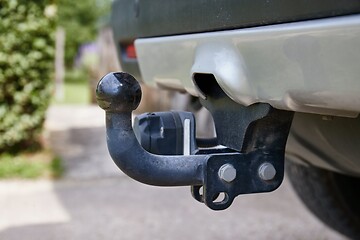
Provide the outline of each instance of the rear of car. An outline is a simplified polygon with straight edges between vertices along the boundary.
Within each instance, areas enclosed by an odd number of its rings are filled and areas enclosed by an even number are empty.
[[[360,120],[358,116],[360,111],[360,2],[355,0],[337,1],[314,0],[310,1],[270,1],[250,0],[246,1],[186,0],[182,1],[172,0],[165,1],[115,0],[113,6],[111,22],[118,54],[122,69],[149,86],[186,92],[191,99],[205,98],[206,91],[200,81],[218,85],[228,97],[238,104],[246,107],[258,103],[266,103],[277,109],[295,112],[286,149],[288,175],[300,197],[312,212],[331,227],[348,236],[355,239],[360,237]]]

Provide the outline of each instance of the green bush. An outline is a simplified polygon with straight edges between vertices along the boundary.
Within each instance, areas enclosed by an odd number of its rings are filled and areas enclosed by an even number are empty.
[[[45,113],[49,103],[52,90],[51,83],[54,61],[54,35],[55,21],[53,17],[45,15],[49,1],[39,0],[35,1],[19,0],[0,0],[0,152],[24,150],[25,147],[33,146],[37,139],[45,118]]]

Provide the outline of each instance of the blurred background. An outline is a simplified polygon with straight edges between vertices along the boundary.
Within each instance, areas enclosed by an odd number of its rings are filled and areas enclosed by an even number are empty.
[[[13,1],[0,0],[1,9],[0,63],[0,80],[1,84],[0,97],[0,147],[1,159],[0,164],[7,165],[0,169],[0,177],[37,177],[44,174],[56,177],[61,176],[63,168],[59,157],[47,147],[46,135],[43,130],[44,125],[52,127],[57,124],[57,116],[52,122],[52,116],[60,111],[65,111],[60,115],[64,117],[59,124],[71,123],[77,108],[84,109],[94,109],[96,103],[95,90],[98,80],[108,72],[120,70],[109,22],[111,1],[86,0],[75,3],[69,0]],[[142,110],[146,109],[151,110],[168,106],[166,99],[161,100],[158,94],[153,94],[154,98],[149,98]],[[85,118],[81,113],[81,119],[90,122],[94,119]],[[26,158],[32,158],[30,167]],[[145,88],[145,92],[150,92],[155,90]],[[46,118],[48,112],[51,119]],[[162,97],[167,96],[165,91]]]
[[[52,0],[23,1],[19,0],[0,0],[0,239],[211,239],[344,239],[340,235],[330,230],[311,215],[297,199],[287,181],[274,193],[239,197],[231,208],[222,212],[213,212],[192,199],[188,188],[155,188],[136,183],[122,174],[116,167],[108,155],[105,139],[104,112],[95,105],[94,90],[99,79],[108,72],[120,70],[109,22],[110,16],[111,0]],[[155,90],[143,85],[143,101],[137,112],[156,111],[179,107],[186,104],[181,96],[174,97],[174,92]]]

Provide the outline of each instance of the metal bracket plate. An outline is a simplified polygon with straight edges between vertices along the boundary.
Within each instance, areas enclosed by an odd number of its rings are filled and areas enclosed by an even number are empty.
[[[210,208],[214,210],[223,210],[230,206],[235,197],[241,194],[273,191],[281,184],[284,173],[284,156],[286,141],[292,120],[293,112],[277,110],[266,104],[255,104],[250,110],[253,114],[247,115],[248,119],[240,126],[239,118],[249,109],[237,105],[222,92],[219,86],[212,84],[213,89],[208,89],[205,105],[212,113],[222,112],[226,121],[222,122],[223,117],[215,118],[216,132],[230,130],[234,132],[235,138],[229,139],[225,136],[219,137],[218,142],[230,148],[220,149],[203,149],[199,151],[195,151],[190,155],[156,155],[145,150],[139,143],[135,136],[131,123],[131,112],[138,106],[141,96],[141,90],[139,84],[131,75],[124,73],[109,73],[99,83],[97,89],[97,98],[100,106],[106,111],[107,138],[109,151],[117,166],[128,175],[136,180],[147,184],[159,186],[192,186],[192,194],[198,201],[203,202]],[[223,199],[217,200],[218,195],[224,195]],[[196,129],[193,126],[191,136]],[[230,172],[225,172],[225,165]],[[203,185],[203,193],[199,192]],[[235,141],[241,142],[238,146]],[[267,170],[264,164],[268,165]],[[236,134],[239,129],[240,133]]]

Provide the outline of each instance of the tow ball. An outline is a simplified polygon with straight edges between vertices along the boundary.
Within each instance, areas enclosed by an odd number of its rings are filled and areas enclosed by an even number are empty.
[[[242,106],[232,100],[214,83],[200,103],[207,108],[213,116],[217,136],[217,140],[208,140],[214,144],[207,144],[195,137],[195,120],[192,114],[187,112],[177,112],[147,113],[138,117],[135,121],[134,130],[132,124],[132,111],[138,107],[141,99],[141,87],[134,77],[126,73],[121,72],[108,74],[99,81],[96,91],[97,100],[100,107],[106,111],[106,122],[107,144],[110,155],[116,164],[125,174],[138,181],[146,184],[158,186],[191,186],[192,195],[196,200],[205,204],[213,210],[222,210],[228,208],[239,194],[270,192],[279,187],[283,179],[284,173],[284,156],[286,142],[293,116],[292,112],[274,109],[270,105],[262,103],[254,104],[247,107]]]

